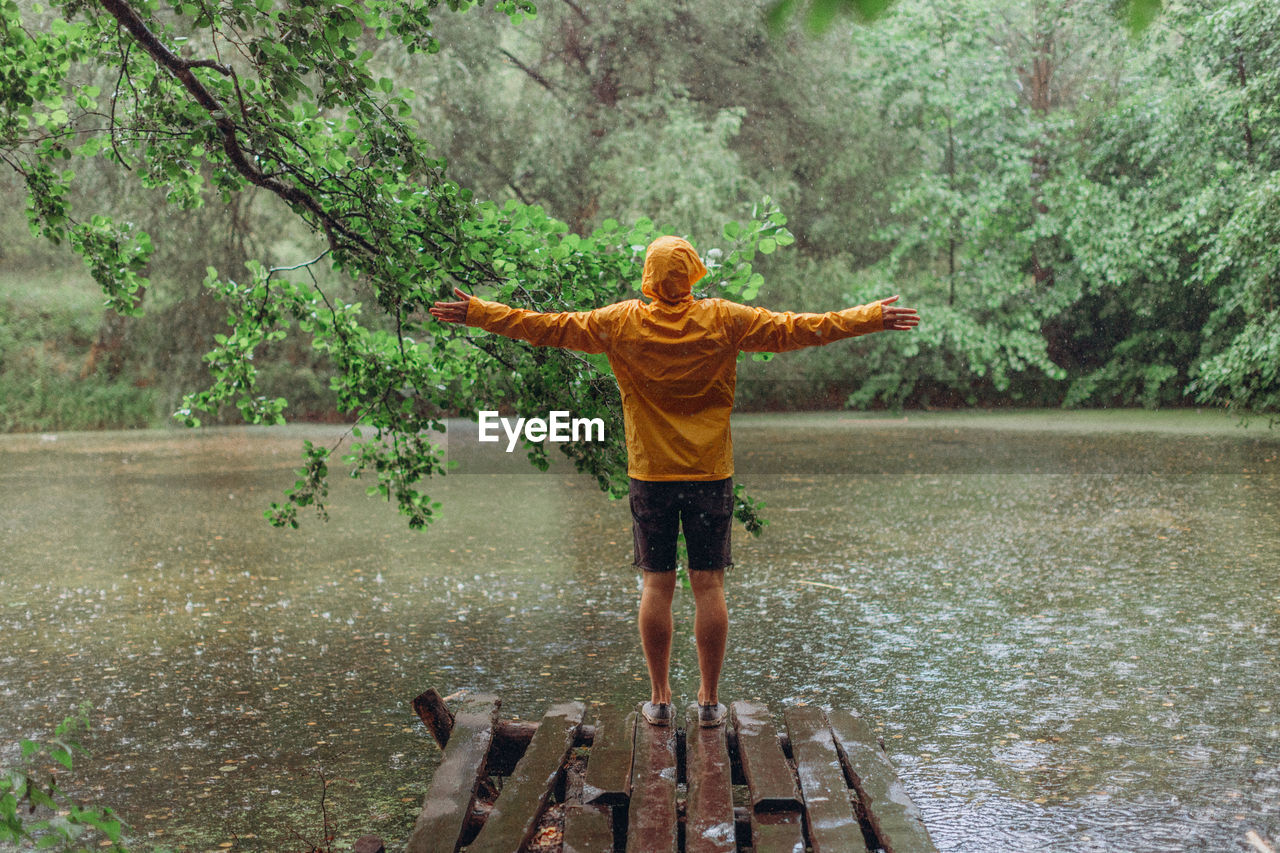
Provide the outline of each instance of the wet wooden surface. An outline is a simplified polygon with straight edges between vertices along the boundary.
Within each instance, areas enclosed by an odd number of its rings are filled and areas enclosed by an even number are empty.
[[[441,762],[434,775],[412,833],[405,849],[406,853],[450,853],[457,850],[481,780],[486,774],[487,758],[497,723],[500,701],[495,695],[477,695],[464,703],[454,717],[452,729]]]
[[[654,726],[646,723],[636,725],[635,745],[626,850],[630,853],[673,853],[677,850],[677,824],[676,795],[677,785],[676,730],[674,726]]]
[[[700,729],[698,721],[698,706],[695,702],[689,707],[686,717],[686,762],[687,798],[685,829],[685,853],[733,853],[737,849],[734,820],[730,757],[727,746],[726,726]]]
[[[799,810],[784,812],[759,812],[751,816],[752,841],[754,853],[805,853],[806,846],[804,836],[802,815]]]
[[[798,811],[802,804],[796,786],[794,774],[781,749],[768,707],[761,703],[738,701],[731,705],[732,719],[737,731],[738,750],[744,776],[749,789],[751,806],[754,811]]]
[[[875,736],[860,717],[846,710],[833,710],[828,714],[836,744],[840,750],[842,759],[870,823],[886,853],[936,853],[936,848],[926,828],[919,809],[910,798]]]
[[[578,701],[553,706],[538,723],[506,724],[508,731],[528,732],[527,748],[517,749],[515,737],[504,737],[496,696],[477,696],[464,701],[455,714],[443,701],[415,701],[414,709],[447,745],[405,850],[409,853],[515,853],[865,853],[869,849],[893,853],[937,853],[922,819],[873,734],[856,714],[804,705],[783,708],[784,733],[780,736],[768,707],[758,702],[734,702],[727,725],[708,728],[698,726],[696,704],[670,726],[653,726],[642,720],[636,708],[599,707],[588,719]]]
[[[468,853],[508,853],[522,849],[532,836],[561,775],[582,719],[584,709],[582,703],[572,702],[552,706],[543,717],[526,751],[507,780],[488,819],[477,837],[468,847]]]
[[[638,714],[634,709],[606,706],[597,712],[595,733],[584,785],[583,802],[613,805],[625,804],[630,798],[634,741]]]
[[[571,805],[566,807],[563,843],[563,853],[614,853],[614,838],[612,824],[612,810],[609,806],[587,805]]]
[[[810,845],[813,853],[866,853],[867,848],[859,820],[852,806],[841,761],[826,717],[821,708],[814,706],[799,706],[785,709],[784,715],[805,806]]]

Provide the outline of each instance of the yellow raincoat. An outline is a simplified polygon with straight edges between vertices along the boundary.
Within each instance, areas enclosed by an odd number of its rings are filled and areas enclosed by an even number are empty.
[[[474,298],[468,302],[467,325],[541,346],[554,346],[591,353],[606,353],[620,389],[623,406],[629,477],[647,481],[713,481],[733,476],[733,458],[730,422],[736,383],[736,358],[740,351],[781,352],[823,344],[884,329],[880,302],[827,313],[788,313],[746,306],[720,298],[694,299],[690,290],[708,272],[689,243],[678,237],[660,237],[647,248],[641,292],[653,301],[629,300],[586,312],[541,313]]]

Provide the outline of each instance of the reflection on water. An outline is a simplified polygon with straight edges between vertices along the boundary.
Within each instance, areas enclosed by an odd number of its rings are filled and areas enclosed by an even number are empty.
[[[760,540],[737,535],[725,695],[854,707],[874,722],[943,851],[1141,851],[1242,849],[1245,832],[1280,837],[1280,591],[1280,436],[1191,415],[1051,415],[870,419],[837,415],[742,418],[734,423],[740,480],[766,501],[771,524]],[[407,531],[392,509],[363,497],[361,483],[335,482],[332,522],[286,532],[269,529],[260,512],[292,479],[302,437],[338,438],[329,428],[0,437],[0,764],[12,758],[17,738],[45,733],[83,698],[94,702],[93,757],[77,768],[75,790],[119,809],[141,848],[298,850],[321,838],[320,775],[340,838],[375,832],[397,844],[406,836],[439,753],[407,706],[421,689],[474,687],[502,694],[507,713],[530,718],[562,698],[635,702],[646,690],[633,621],[636,595],[626,502],[609,502],[567,467],[532,475],[520,458],[468,440],[475,426],[455,423],[449,453],[462,467],[435,487],[443,517],[424,535]],[[681,702],[696,690],[696,662],[683,597],[673,666]]]

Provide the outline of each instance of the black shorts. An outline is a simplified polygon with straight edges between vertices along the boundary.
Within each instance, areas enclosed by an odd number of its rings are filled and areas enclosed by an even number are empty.
[[[668,572],[676,569],[677,531],[683,527],[688,559],[688,569],[692,571],[725,569],[731,566],[731,524],[734,501],[732,479],[713,481],[684,481],[660,482],[635,480],[630,480],[629,500],[632,513],[636,567],[652,572]]]

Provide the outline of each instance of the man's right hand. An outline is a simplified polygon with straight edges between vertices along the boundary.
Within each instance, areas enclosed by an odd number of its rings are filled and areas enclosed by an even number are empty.
[[[884,330],[910,330],[919,324],[919,318],[917,309],[893,306],[892,303],[896,302],[900,297],[896,295],[879,301],[882,307],[883,325]]]
[[[468,303],[473,297],[456,287],[453,291],[462,301],[450,302],[437,301],[428,311],[438,321],[450,323],[465,323],[468,311]]]

